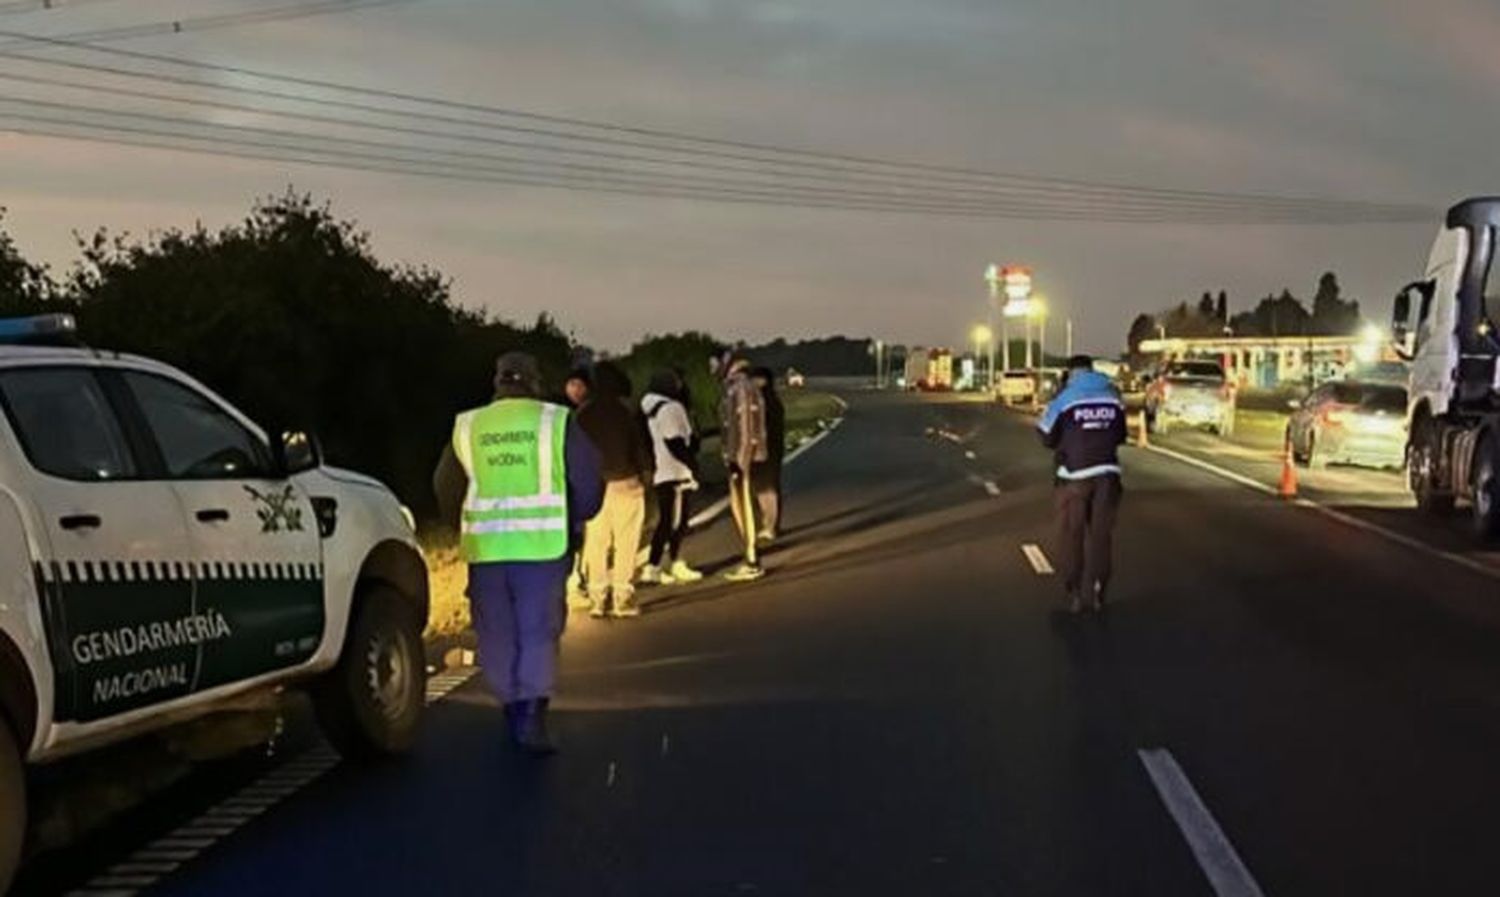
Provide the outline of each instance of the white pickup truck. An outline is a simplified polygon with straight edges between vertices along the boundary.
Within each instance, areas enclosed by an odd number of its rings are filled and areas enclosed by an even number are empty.
[[[409,514],[378,481],[323,465],[316,442],[300,432],[269,436],[232,406],[180,371],[149,359],[77,348],[72,318],[61,315],[0,321],[0,569],[7,572],[0,584],[0,893],[6,889],[18,864],[26,831],[25,767],[90,749],[210,711],[249,690],[307,684],[326,736],[346,756],[403,752],[413,743],[423,704],[425,673],[420,638],[428,613],[428,582]]]

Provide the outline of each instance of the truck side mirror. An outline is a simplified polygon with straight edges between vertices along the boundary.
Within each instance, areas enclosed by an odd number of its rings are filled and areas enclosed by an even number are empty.
[[[1428,285],[1420,283],[1413,283],[1402,288],[1395,298],[1392,319],[1392,347],[1398,356],[1408,361],[1413,357],[1415,350],[1415,335],[1412,318],[1413,298],[1422,299]]]

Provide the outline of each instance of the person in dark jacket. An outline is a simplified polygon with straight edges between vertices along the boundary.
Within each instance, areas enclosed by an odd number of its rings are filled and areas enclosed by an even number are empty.
[[[1112,571],[1112,537],[1122,492],[1118,447],[1126,440],[1125,408],[1110,379],[1094,371],[1091,357],[1080,355],[1069,358],[1066,384],[1048,405],[1037,425],[1044,444],[1054,451],[1057,463],[1055,500],[1059,526],[1061,570],[1071,612],[1082,611],[1086,589],[1096,612],[1104,608]]]
[[[579,367],[572,370],[566,377],[563,387],[563,397],[567,406],[576,411],[582,407],[588,400],[592,387],[592,379],[587,367]]]
[[[591,605],[590,615],[599,619],[608,613],[618,618],[637,618],[641,612],[634,599],[636,559],[645,518],[646,484],[650,481],[653,467],[650,442],[643,419],[630,400],[632,389],[629,379],[618,366],[608,361],[595,365],[591,397],[578,413],[578,424],[601,453],[601,470],[606,486],[602,510],[586,526],[583,554],[583,576]]]
[[[786,434],[785,407],[775,387],[775,375],[769,368],[759,367],[750,372],[761,392],[765,407],[766,460],[752,464],[751,478],[762,517],[758,539],[770,543],[778,536],[783,510],[782,471],[786,450]]]

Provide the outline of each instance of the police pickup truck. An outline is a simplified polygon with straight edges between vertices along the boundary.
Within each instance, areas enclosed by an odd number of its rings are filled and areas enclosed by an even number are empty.
[[[0,635],[0,893],[5,890],[18,864],[26,830],[25,766],[88,750],[214,710],[251,690],[306,685],[329,742],[347,756],[400,753],[413,743],[423,703],[425,670],[420,641],[428,610],[427,576],[408,513],[378,481],[323,465],[316,442],[301,432],[270,437],[233,407],[182,372],[148,359],[79,348],[70,316],[0,320]]]

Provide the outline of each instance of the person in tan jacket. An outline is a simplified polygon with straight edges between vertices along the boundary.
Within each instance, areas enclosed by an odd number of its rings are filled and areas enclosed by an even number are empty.
[[[760,578],[765,572],[758,562],[755,545],[758,534],[756,505],[750,480],[752,472],[757,466],[765,464],[770,456],[768,444],[765,398],[751,375],[749,361],[738,357],[727,365],[724,393],[721,403],[722,450],[725,466],[729,473],[730,504],[746,546],[745,561],[725,574],[730,581],[746,581]]]

